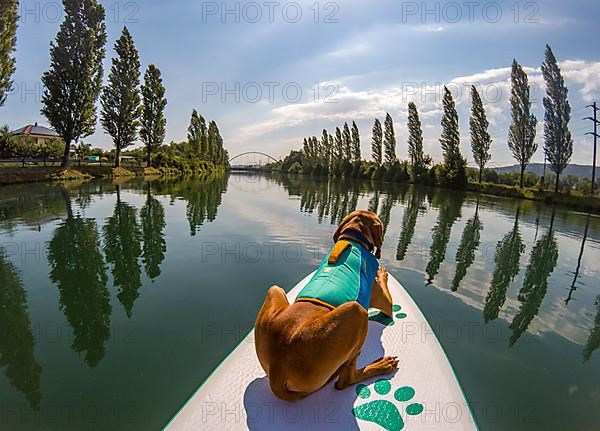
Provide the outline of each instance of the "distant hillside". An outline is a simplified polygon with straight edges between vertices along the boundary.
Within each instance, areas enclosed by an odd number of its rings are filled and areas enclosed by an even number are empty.
[[[582,165],[570,164],[565,170],[562,175],[566,176],[571,175],[577,176],[580,180],[586,178],[591,179],[592,169],[592,165]],[[516,172],[520,172],[520,166],[517,165],[503,167],[493,168],[492,169],[499,173]],[[541,176],[543,173],[543,163],[533,163],[527,167],[527,171],[535,173]],[[600,167],[596,167],[596,180],[600,179]],[[547,165],[546,173],[552,173]]]

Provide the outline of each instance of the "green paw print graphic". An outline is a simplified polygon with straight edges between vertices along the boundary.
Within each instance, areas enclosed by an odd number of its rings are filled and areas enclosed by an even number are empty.
[[[395,403],[384,399],[377,399],[365,403],[354,408],[353,413],[356,418],[362,420],[377,424],[387,431],[399,431],[403,429],[405,425],[399,410]],[[415,394],[415,390],[409,386],[405,386],[397,389],[394,393],[394,399],[399,402],[404,403],[412,400]],[[390,381],[386,379],[380,379],[374,385],[374,392],[379,395],[387,395],[392,390]],[[422,404],[418,403],[412,403],[405,407],[406,414],[413,416],[421,414],[424,408]],[[360,399],[368,399],[371,395],[371,391],[368,386],[360,384],[356,387],[356,391]]]
[[[374,311],[369,312],[369,320],[375,321],[384,325],[390,326],[394,325],[394,320],[384,314],[380,311],[372,310]],[[397,319],[405,319],[408,315],[402,312],[401,311],[401,306],[397,304],[393,305],[393,310],[394,314]]]

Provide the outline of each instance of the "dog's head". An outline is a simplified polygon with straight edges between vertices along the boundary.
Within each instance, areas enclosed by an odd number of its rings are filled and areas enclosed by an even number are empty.
[[[333,238],[334,242],[337,242],[341,235],[347,231],[354,231],[358,232],[362,235],[374,246],[375,255],[379,260],[381,257],[381,251],[383,239],[383,226],[378,216],[374,212],[363,210],[358,210],[351,213],[344,218],[338,227]]]

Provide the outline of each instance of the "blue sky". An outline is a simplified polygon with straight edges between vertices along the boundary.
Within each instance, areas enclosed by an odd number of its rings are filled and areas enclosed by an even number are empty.
[[[584,135],[592,124],[581,119],[592,112],[584,108],[600,94],[600,51],[595,37],[600,3],[592,0],[567,2],[554,0],[540,2],[490,1],[441,2],[355,1],[329,2],[209,2],[144,0],[135,2],[102,1],[107,11],[108,46],[104,69],[108,72],[114,44],[125,24],[131,30],[139,50],[143,69],[153,62],[161,69],[167,92],[167,141],[185,139],[191,110],[196,107],[205,117],[217,121],[231,155],[250,150],[262,151],[279,157],[301,146],[302,138],[355,120],[359,126],[364,154],[369,151],[373,118],[383,119],[387,110],[395,120],[399,157],[406,158],[406,118],[408,101],[415,101],[422,115],[426,150],[440,161],[441,86],[449,84],[456,98],[459,111],[463,154],[472,162],[468,137],[469,85],[479,86],[491,122],[493,165],[513,164],[505,142],[511,113],[508,105],[510,65],[514,57],[528,70],[539,123],[538,141],[541,148],[533,160],[542,162],[543,124],[543,81],[539,70],[546,42],[552,46],[566,78],[573,115],[571,128],[575,141],[574,163],[592,163],[592,140]],[[48,123],[40,114],[41,75],[49,66],[49,45],[58,31],[63,10],[60,1],[22,1],[14,89],[0,113],[0,121],[15,129],[30,122]],[[84,141],[108,149],[113,144],[99,124],[95,134]]]

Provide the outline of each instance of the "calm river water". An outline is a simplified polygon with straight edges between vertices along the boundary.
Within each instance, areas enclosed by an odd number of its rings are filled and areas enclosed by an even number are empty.
[[[386,225],[382,264],[401,281],[426,315],[448,354],[482,430],[600,430],[600,349],[600,275],[600,218],[531,202],[437,190],[377,184],[235,174],[227,178],[166,181],[94,182],[77,185],[26,185],[0,188],[0,430],[159,430],[251,328],[267,288],[275,283],[288,289],[316,267],[331,244],[331,236],[341,218],[354,209],[373,209]]]

